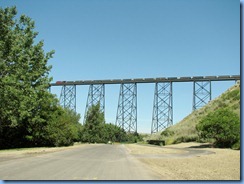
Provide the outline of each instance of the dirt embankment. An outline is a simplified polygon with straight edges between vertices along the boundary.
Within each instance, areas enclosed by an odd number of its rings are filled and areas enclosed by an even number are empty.
[[[136,157],[155,172],[159,173],[162,177],[162,180],[240,180],[240,151],[228,149],[206,148],[205,146],[198,143],[181,143],[181,144],[162,147],[149,146],[135,145],[126,145],[130,153]]]

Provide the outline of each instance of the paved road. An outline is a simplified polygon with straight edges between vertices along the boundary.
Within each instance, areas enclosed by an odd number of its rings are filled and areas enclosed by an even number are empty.
[[[7,160],[0,162],[0,179],[3,180],[157,180],[162,179],[135,158],[129,154],[124,145],[107,145],[99,144],[97,145],[86,145],[73,149],[58,152],[36,155],[36,156],[20,158],[11,160]]]

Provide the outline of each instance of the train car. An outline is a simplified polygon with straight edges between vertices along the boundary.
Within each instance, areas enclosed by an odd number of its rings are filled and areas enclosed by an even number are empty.
[[[196,76],[192,77],[192,79],[204,79],[204,77],[202,76]]]
[[[230,76],[228,75],[222,75],[217,77],[219,78],[217,79],[223,79],[230,78]]]
[[[166,79],[171,80],[177,80],[179,78],[175,77],[169,77]]]
[[[66,83],[66,81],[56,81],[56,84],[62,84]]]
[[[190,77],[179,77],[179,79],[184,80],[190,80],[192,78]]]
[[[209,80],[213,79],[216,79],[218,77],[214,76],[204,76],[204,79],[211,79]]]
[[[164,77],[159,77],[161,78],[156,78],[156,80],[166,80],[166,78]]]
[[[240,78],[240,75],[232,75],[229,77],[236,78]]]

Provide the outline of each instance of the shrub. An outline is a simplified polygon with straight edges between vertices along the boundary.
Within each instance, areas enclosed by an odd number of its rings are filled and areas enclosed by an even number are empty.
[[[100,103],[97,104],[92,106],[91,106],[88,111],[86,120],[83,128],[80,134],[80,141],[82,142],[95,143],[108,143],[109,141],[114,142],[122,142],[126,141],[137,142],[139,138],[138,138],[137,134],[133,135],[128,134],[127,136],[126,132],[122,128],[112,124],[107,124],[105,123],[104,114],[100,109]]]
[[[68,109],[64,109],[60,107],[53,115],[53,121],[48,124],[44,129],[43,132],[45,132],[45,139],[44,137],[42,141],[43,141],[47,142],[43,145],[48,146],[68,146],[72,145],[75,141],[79,140],[79,134],[81,130],[81,124],[79,123],[80,115]]]
[[[129,132],[125,135],[127,136],[127,140],[125,140],[129,143],[136,143],[142,141],[143,141],[143,139],[141,135],[136,132],[133,133],[129,133]]]
[[[174,140],[175,142],[174,138],[169,138],[165,139],[165,144],[167,145],[174,144]]]
[[[239,141],[235,143],[231,148],[235,150],[240,150],[240,140],[237,140]]]
[[[210,113],[202,119],[196,127],[197,130],[199,135],[199,138],[207,139],[211,139],[211,138],[215,140],[214,144],[216,147],[227,148],[231,148],[234,144],[238,142],[240,138],[240,120],[238,116],[233,112],[230,110],[226,108],[220,108],[215,111]]]
[[[167,128],[167,129],[164,130],[161,134],[161,135],[166,137],[173,136],[174,135],[174,131],[172,131]]]
[[[189,142],[198,141],[198,137],[193,135],[189,135],[191,136],[183,136],[176,138],[173,142],[173,144],[177,144],[183,142]]]

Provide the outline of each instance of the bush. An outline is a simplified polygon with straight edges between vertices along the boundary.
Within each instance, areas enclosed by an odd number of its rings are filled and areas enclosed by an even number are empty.
[[[167,129],[164,130],[161,134],[161,135],[167,137],[175,135],[174,134],[174,132],[172,131],[167,128]]]
[[[79,140],[79,136],[82,126],[79,122],[80,116],[81,115],[77,114],[73,111],[68,109],[64,109],[60,107],[53,115],[53,121],[48,124],[43,131],[47,134],[46,135],[44,139],[46,143],[45,146],[68,146],[72,145],[75,141]]]
[[[173,144],[177,144],[183,142],[191,142],[198,141],[198,137],[193,135],[194,136],[183,136],[176,138],[173,142]]]
[[[215,140],[214,143],[215,147],[228,148],[230,148],[237,143],[240,139],[240,120],[238,116],[233,112],[227,108],[220,108],[215,111],[210,113],[202,119],[196,127],[197,130],[199,135],[199,138],[207,139],[211,139],[211,138]]]
[[[129,143],[136,143],[140,141],[143,141],[143,139],[141,135],[140,135],[136,132],[132,133],[127,133],[126,136],[127,137],[126,141]]]
[[[87,113],[87,117],[80,137],[81,137],[80,141],[82,142],[95,143],[108,143],[109,141],[116,142],[123,142],[128,140],[127,136],[125,131],[121,128],[115,125],[111,124],[105,124],[104,115],[104,114],[100,109],[100,105],[99,103],[96,105],[94,105],[90,107]]]
[[[234,144],[231,148],[235,150],[240,150],[240,140]]]

